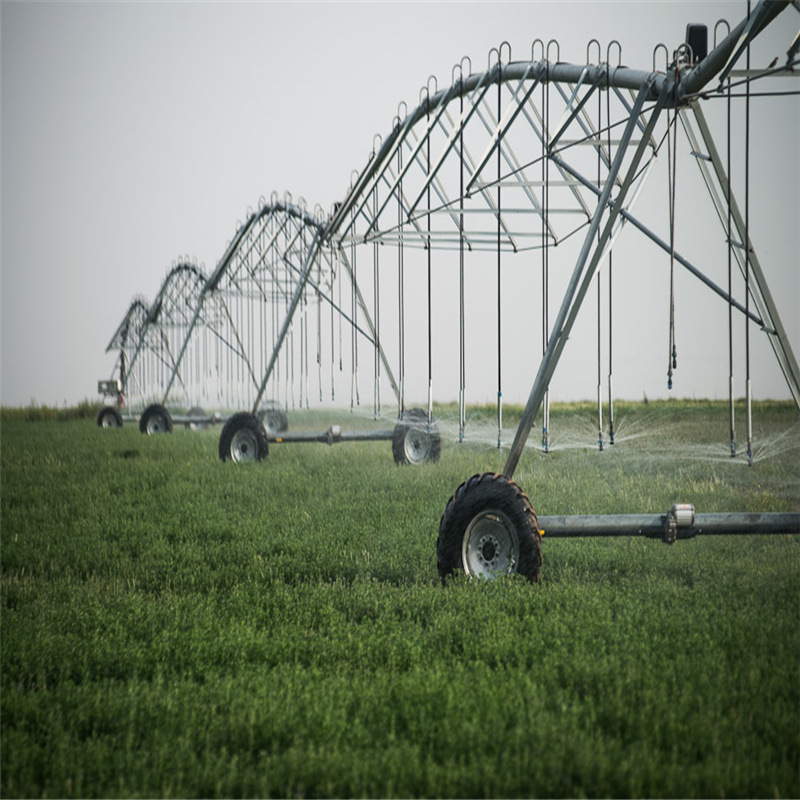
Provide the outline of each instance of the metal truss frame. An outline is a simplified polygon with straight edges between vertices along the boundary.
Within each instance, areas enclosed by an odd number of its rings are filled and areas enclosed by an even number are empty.
[[[323,222],[320,214],[311,215],[303,205],[292,203],[290,197],[279,201],[274,194],[270,202],[249,213],[202,289],[192,319],[188,322],[186,335],[163,393],[162,404],[166,404],[177,382],[181,382],[181,369],[187,360],[186,353],[201,331],[207,331],[219,339],[228,353],[237,363],[238,379],[246,384],[242,397],[256,413],[263,400],[269,382],[279,368],[279,356],[289,336],[293,335],[296,312],[301,303],[307,304],[306,293],[310,291],[317,299],[319,308],[324,301],[361,336],[378,349],[388,375],[392,374],[385,354],[380,347],[366,303],[356,286],[357,307],[364,320],[363,326],[344,309],[334,296],[333,287],[340,265],[353,280],[344,251],[321,240]],[[300,321],[300,336],[308,331]],[[289,366],[283,373],[288,384]],[[259,356],[266,353],[270,356],[259,361]],[[306,379],[306,403],[309,388]]]
[[[279,366],[281,351],[294,332],[295,318],[311,290],[375,348],[376,383],[382,366],[403,413],[403,345],[397,379],[381,344],[379,319],[371,317],[352,263],[354,248],[393,244],[399,249],[418,248],[427,252],[429,271],[432,250],[458,250],[462,255],[461,297],[463,305],[463,252],[497,252],[498,321],[500,325],[499,286],[502,254],[538,250],[546,263],[548,248],[582,235],[582,245],[555,321],[545,325],[542,360],[503,471],[512,476],[588,289],[628,222],[732,306],[765,329],[796,404],[800,407],[800,371],[741,215],[729,188],[725,171],[700,106],[699,94],[713,79],[730,71],[746,44],[790,4],[784,0],[761,0],[754,11],[699,63],[677,56],[666,72],[637,70],[607,63],[577,65],[546,59],[518,61],[503,60],[503,46],[491,53],[487,70],[464,75],[460,64],[450,86],[433,92],[426,85],[416,108],[399,118],[329,217],[276,197],[248,215],[200,292],[191,320],[181,320],[187,332],[163,394],[164,404],[181,376],[181,365],[196,329],[230,332],[223,343],[242,365],[254,414]],[[656,128],[663,114],[672,110],[682,126],[720,219],[726,218],[728,196],[739,242],[735,257],[740,269],[750,271],[749,288],[756,312],[748,310],[633,214],[634,205],[656,163],[662,141]],[[269,338],[268,356],[261,362],[254,357],[252,333],[231,305],[244,301],[278,308],[269,336],[260,339],[259,354]],[[333,296],[333,276],[342,269],[350,281],[355,305],[349,315]],[[605,123],[589,114],[591,100],[606,97]],[[498,385],[498,430],[503,419]]]

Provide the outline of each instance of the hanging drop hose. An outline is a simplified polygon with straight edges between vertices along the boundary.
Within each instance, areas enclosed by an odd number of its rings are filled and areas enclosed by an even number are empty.
[[[381,411],[380,394],[380,295],[379,272],[379,243],[376,237],[373,246],[373,278],[374,300],[375,334],[374,361],[373,415],[376,420],[379,416]],[[373,193],[373,224],[377,226],[378,204],[377,183]]]
[[[667,116],[668,122],[667,138],[668,150],[668,167],[669,177],[668,181],[669,203],[670,253],[669,345],[668,360],[668,389],[671,390],[673,386],[673,372],[677,367],[677,352],[675,340],[675,292],[674,285],[675,241],[675,189],[677,154],[677,109],[673,115],[672,122],[669,121],[669,111]],[[673,131],[669,130],[669,125],[673,125]]]
[[[608,257],[609,261],[608,274],[608,367],[609,422],[609,445],[615,445],[615,430],[613,396],[613,359],[612,336],[612,319],[613,303],[612,299],[613,255],[613,250],[610,250]],[[610,58],[607,57],[606,80],[606,110],[607,140],[609,169],[612,162],[611,153],[611,128],[610,103]]]
[[[354,406],[360,406],[360,399],[358,383],[358,342],[357,337],[356,324],[351,327],[351,359],[352,363],[351,386],[351,411],[354,411]],[[356,296],[357,276],[357,253],[355,239],[351,243],[351,262],[352,266],[351,287],[351,319],[356,323],[357,321],[357,300]],[[355,209],[352,210],[351,217],[351,225],[354,230],[355,222]]]
[[[432,421],[432,300],[432,258],[431,235],[431,195],[430,183],[427,179],[429,175],[431,164],[430,141],[430,132],[426,137],[426,156],[427,208],[427,241],[426,245],[427,253],[427,306],[428,338],[427,342],[428,352],[428,391],[427,416],[429,426]],[[427,98],[427,116],[429,125],[430,109],[430,97],[428,93]]]
[[[343,372],[343,316],[340,310],[338,317],[339,361],[339,373]],[[338,303],[339,309],[343,309],[342,298],[343,273],[340,268],[338,287]],[[340,260],[342,256],[337,249],[337,264],[340,264]]]
[[[321,306],[322,300],[319,288],[316,289],[317,304],[317,343],[316,358],[318,370],[319,400],[321,404],[323,400],[322,361],[322,313]],[[318,263],[317,278],[317,287],[321,282],[321,269]]]
[[[602,321],[601,308],[601,275],[598,269],[597,278],[597,409],[598,431],[598,450],[603,451],[604,444],[603,439],[602,389],[601,325]],[[602,97],[598,91],[597,140],[597,177],[598,191],[601,186],[601,142],[602,120]],[[600,237],[600,232],[598,227],[598,242]]]
[[[335,402],[335,328],[334,306],[332,302],[330,305],[330,324],[331,346],[331,396],[332,402]],[[334,267],[335,259],[331,266],[331,298],[334,294],[334,282],[337,277]]]
[[[745,345],[746,367],[746,404],[747,446],[748,465],[752,466],[753,462],[752,453],[752,398],[750,364],[750,321],[749,317],[750,295],[750,257],[751,245],[749,233],[749,192],[750,120],[750,47],[749,42],[747,46],[746,63],[748,74],[746,85],[745,114],[745,240],[745,276],[746,312]],[[751,5],[750,0],[748,0],[748,18],[750,17]]]
[[[402,177],[399,182],[397,199],[398,203],[398,337],[399,349],[398,353],[399,369],[399,419],[403,418],[405,409],[404,405],[405,347],[404,320],[404,255],[402,187]],[[398,175],[403,175],[402,148],[398,148]]]
[[[305,323],[305,340],[303,344],[305,351],[305,371],[306,401],[306,408],[310,408],[310,383],[309,352],[308,348],[309,338],[308,296],[305,288],[303,291],[303,300]]]
[[[501,448],[502,422],[502,338],[501,293],[501,157],[502,143],[498,141],[497,154],[497,372],[498,376],[497,403],[497,447]],[[502,64],[498,50],[498,123],[502,117],[501,97],[502,81]]]
[[[458,438],[459,442],[463,442],[465,430],[465,308],[464,257],[464,158],[463,125],[459,133],[460,189],[459,212],[459,431]],[[463,72],[460,68],[460,113],[463,120],[464,103],[463,86]]]
[[[728,279],[728,338],[729,360],[729,416],[730,438],[730,457],[736,457],[735,431],[735,412],[733,334],[732,256],[733,251],[732,232],[731,187],[731,80],[728,76],[726,101],[727,111],[727,188],[726,192],[727,212],[727,240],[728,248],[727,257]]]
[[[543,233],[542,266],[542,288],[543,304],[542,327],[542,357],[544,358],[549,342],[549,235],[548,231],[549,217],[549,107],[550,85],[548,80],[542,88],[544,112],[544,120],[542,140],[543,201],[542,229]],[[544,394],[542,406],[542,448],[545,453],[549,452],[549,385]]]

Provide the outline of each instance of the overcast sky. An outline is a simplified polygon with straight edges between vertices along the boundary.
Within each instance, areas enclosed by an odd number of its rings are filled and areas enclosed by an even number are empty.
[[[527,58],[533,38],[559,39],[561,60],[585,64],[588,39],[620,40],[625,65],[651,70],[655,44],[664,41],[671,51],[682,41],[687,22],[739,21],[746,11],[745,2],[559,2],[238,3],[228,2],[2,2],[2,404],[71,403],[95,396],[96,380],[109,377],[115,358],[104,350],[135,294],[152,300],[174,259],[189,255],[211,270],[248,209],[276,189],[327,208],[344,197],[352,171],[364,167],[375,135],[388,132],[400,100],[413,107],[430,74],[447,85],[453,65],[469,54],[475,70],[484,68],[489,50],[507,39],[514,59]],[[800,250],[800,99],[754,100],[752,201],[753,237],[796,355],[800,350],[798,254]],[[620,393],[633,399],[665,393],[664,359],[667,331],[661,328],[652,339],[661,350],[652,355],[648,338],[620,337],[618,363],[630,365]],[[727,351],[690,358],[692,344],[684,339],[686,367],[676,391],[682,396],[726,397]],[[760,40],[753,65],[764,66],[775,55],[782,57],[800,23],[800,15],[790,8]],[[757,397],[790,397],[769,349],[762,341],[757,354],[753,386]],[[680,309],[689,336],[700,340],[706,302],[719,307],[720,301],[694,287],[683,292],[693,298]],[[504,394],[512,403],[525,401],[535,370],[529,366]],[[649,299],[640,288],[627,301],[644,319],[651,299],[663,311],[667,300],[662,291]],[[592,397],[590,380],[584,388],[563,383],[565,395]],[[490,399],[492,387],[473,393],[472,400]],[[777,88],[797,87],[798,80],[788,78]]]

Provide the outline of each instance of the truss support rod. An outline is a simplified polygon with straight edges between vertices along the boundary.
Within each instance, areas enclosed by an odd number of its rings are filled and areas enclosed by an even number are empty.
[[[696,267],[677,251],[674,252],[675,260],[728,303],[732,304],[736,309],[745,314],[755,323],[762,327],[766,327],[766,322],[752,312],[748,312],[744,305],[734,299],[713,281],[706,276]],[[666,252],[670,252],[670,245],[662,239],[628,211],[624,208],[620,213],[625,220],[630,223],[657,245]],[[550,158],[567,172],[578,180],[589,190],[599,194],[600,192],[594,184],[556,156]]]
[[[482,186],[477,189],[480,195],[486,203],[488,208],[484,210],[498,217],[498,208],[489,191],[487,186]],[[505,232],[505,236],[515,253],[518,247],[503,217],[499,214],[501,227]],[[480,106],[476,105],[476,117],[481,120],[491,136],[493,128],[486,120]],[[466,163],[474,170],[475,163],[469,149],[465,144],[463,148],[463,155]],[[513,171],[515,168],[510,158],[510,147],[500,148],[500,154]],[[493,115],[488,105],[481,101],[492,120]],[[447,130],[440,121],[440,126],[447,136],[449,135]],[[456,215],[451,216],[456,223]],[[495,183],[500,184],[499,176]],[[453,124],[447,113],[448,120]]]
[[[444,94],[439,93],[433,98],[426,100],[426,105],[435,99],[435,112],[427,124],[425,135],[414,148],[412,158],[399,173],[389,193],[383,203],[374,214],[374,218],[365,236],[377,225],[377,220],[385,207],[395,193],[397,186],[411,167],[423,145],[430,135],[433,128],[446,110],[447,104],[456,94],[456,88],[454,85]],[[367,199],[379,181],[378,164],[380,162],[380,170],[384,168],[385,163],[390,162],[390,158],[386,158],[387,144],[389,145],[389,157],[393,152],[396,136],[392,136],[393,142],[385,142],[380,152],[381,156],[376,158],[375,177],[369,191],[364,194],[359,207],[359,212],[367,203]],[[410,127],[411,119],[409,118],[404,129]],[[488,81],[483,93],[487,92],[489,87]]]
[[[641,85],[595,211],[551,334],[550,340],[538,371],[503,471],[506,477],[511,478],[522,452],[552,375],[568,338],[583,299],[588,289],[601,256],[619,215],[648,143],[649,137],[666,102],[670,84],[664,83],[658,100],[651,113],[647,126],[647,135],[642,137],[632,158],[626,176],[610,211],[604,228],[596,243],[593,256],[586,271],[586,266],[615,182],[635,129],[640,114],[652,87],[652,78]]]
[[[327,303],[332,309],[338,313],[340,319],[342,318],[351,325],[354,330],[359,333],[371,344],[375,344],[369,333],[360,327],[354,319],[344,311],[341,305],[335,302],[309,277],[306,284],[317,293],[319,297]],[[302,269],[294,265],[287,259],[284,263],[300,276],[302,276]]]
[[[572,95],[567,102],[567,108],[561,123],[557,131],[551,138],[547,146],[551,151],[555,149],[558,142],[571,123],[579,114],[596,89],[598,84],[592,84],[583,97],[573,109],[572,106],[578,91],[583,82],[584,72]]]
[[[487,148],[475,167],[466,187],[467,192],[471,191],[481,172],[488,162],[495,151],[501,144],[503,138],[525,106],[530,96],[539,84],[538,79],[533,79],[521,100],[517,98],[515,92],[511,103],[517,99],[517,104],[515,108],[506,111],[503,118],[499,119],[495,129],[491,133],[491,139]],[[528,76],[527,72],[520,81],[521,84]]]
[[[746,238],[747,227],[729,186],[725,170],[704,115],[696,100],[689,105],[697,123],[702,140],[724,197],[730,197],[730,213],[740,241],[747,248],[751,283],[750,293],[762,318],[769,339],[796,405],[800,411],[800,370],[768,286],[767,282],[751,241]],[[724,228],[727,229],[727,209],[720,209],[719,198],[712,185],[704,163],[698,160],[708,189]],[[694,137],[686,116],[680,115],[691,141]],[[737,251],[737,261],[742,269],[742,258]]]
[[[437,175],[442,165],[455,145],[467,124],[490,88],[492,82],[491,77],[481,88],[477,99],[471,97],[471,103],[468,109],[460,114],[457,125],[450,132],[445,148],[434,165],[427,174],[425,182],[412,202],[408,211],[409,217],[425,195],[429,184]],[[501,71],[498,64],[497,71],[497,81],[500,82]]]

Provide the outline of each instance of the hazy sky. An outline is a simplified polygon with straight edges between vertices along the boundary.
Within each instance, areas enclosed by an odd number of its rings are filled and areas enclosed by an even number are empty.
[[[453,65],[469,54],[475,70],[484,68],[489,50],[507,39],[515,59],[528,58],[533,38],[559,39],[561,60],[584,64],[588,39],[620,40],[625,65],[650,70],[656,43],[664,41],[671,51],[683,40],[686,22],[738,21],[747,11],[745,2],[559,2],[236,3],[230,2],[2,2],[2,404],[72,403],[95,396],[96,380],[109,377],[115,357],[104,350],[135,294],[152,300],[174,259],[188,255],[212,269],[248,208],[276,189],[327,208],[344,197],[352,170],[364,167],[376,133],[386,134],[402,99],[413,108],[429,75],[448,85]],[[752,197],[753,237],[796,354],[800,353],[798,254],[800,250],[800,98],[754,101]],[[707,303],[727,318],[725,306],[690,279],[683,286],[684,371],[676,390],[680,396],[726,397],[727,350],[691,358],[692,338],[700,349]],[[666,327],[653,333],[655,353],[644,335],[620,336],[618,362],[631,364],[619,393],[636,399],[665,393]],[[789,8],[760,41],[753,65],[765,66],[774,54],[782,57],[800,23],[800,15]],[[789,397],[769,348],[760,341],[754,372],[756,396]],[[667,303],[662,281],[651,299],[639,284],[626,301],[646,320],[650,301],[663,314]],[[534,363],[504,393],[509,401],[524,402],[535,371]],[[594,386],[589,379],[584,388],[564,383],[566,394],[590,398]],[[785,79],[779,88],[797,87],[798,80]],[[491,398],[491,386],[472,399]]]

